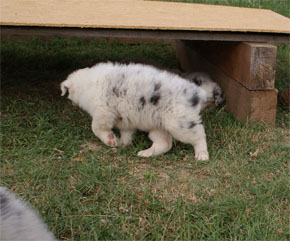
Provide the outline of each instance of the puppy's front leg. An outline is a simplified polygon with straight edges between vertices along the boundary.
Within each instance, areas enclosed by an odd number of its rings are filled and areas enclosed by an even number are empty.
[[[101,119],[94,117],[92,121],[92,130],[95,135],[105,144],[108,146],[114,147],[118,146],[118,140],[117,138],[111,130],[113,126],[111,123],[111,126],[109,122],[114,123],[110,121],[106,122],[103,118]]]
[[[191,134],[193,135],[189,137],[191,140],[191,142],[189,142],[193,145],[195,152],[195,158],[198,160],[208,160],[209,158],[209,156],[207,148],[206,136],[204,128],[202,124],[197,124],[196,126],[192,128],[192,132],[188,132],[189,136]]]

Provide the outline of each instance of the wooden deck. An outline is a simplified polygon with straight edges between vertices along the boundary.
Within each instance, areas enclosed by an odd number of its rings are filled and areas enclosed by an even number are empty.
[[[134,0],[49,0],[42,1],[35,0],[10,0],[1,2],[1,8],[0,23],[2,26],[3,34],[15,32],[22,33],[31,33],[34,31],[46,31],[46,34],[55,34],[55,30],[60,34],[68,34],[73,35],[84,34],[88,34],[92,36],[104,36],[108,34],[108,29],[111,37],[141,37],[181,39],[193,39],[239,41],[246,41],[285,42],[289,41],[290,25],[289,19],[270,10],[221,6],[184,3],[165,2]],[[27,28],[18,28],[15,26],[21,26]],[[83,30],[81,34],[79,30]]]

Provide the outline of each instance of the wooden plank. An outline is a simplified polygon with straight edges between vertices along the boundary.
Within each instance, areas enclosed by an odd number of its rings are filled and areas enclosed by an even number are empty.
[[[217,66],[234,79],[250,90],[267,90],[274,89],[276,64],[276,57],[277,47],[270,44],[264,43],[236,42],[220,42],[212,41],[208,42],[202,41],[191,42],[191,47],[195,49],[199,53],[207,58],[211,62]]]
[[[233,7],[227,6],[169,2],[126,0],[119,1],[115,0],[47,0],[43,1],[35,0],[8,0],[6,1],[1,1],[1,12],[0,21],[1,25],[20,26],[38,26],[96,28],[135,29],[168,30],[187,30],[210,31],[258,32],[277,33],[290,33],[290,19],[267,9],[260,9]]]
[[[38,36],[43,39],[47,39],[56,36],[67,38],[73,37],[94,38],[105,37],[124,38],[146,38],[167,39],[176,40],[174,39],[189,40],[194,40],[239,41],[264,42],[280,42],[278,43],[286,42],[286,43],[290,42],[289,34],[273,33],[259,33],[225,32],[192,31],[184,30],[151,30],[129,29],[116,29],[94,28],[75,28],[67,27],[63,28],[57,27],[47,27],[25,26],[17,27],[19,26],[1,26],[1,39],[26,39],[32,36]]]
[[[222,88],[226,96],[226,109],[231,112],[239,120],[252,122],[256,121],[265,123],[271,125],[275,124],[276,115],[277,95],[278,91],[276,89],[260,91],[253,90],[249,90],[233,79],[217,67],[205,60],[204,56],[202,57],[194,51],[191,47],[190,41],[176,41],[176,50],[177,56],[180,61],[182,68],[187,71],[204,71],[210,74],[214,80],[218,82]]]
[[[139,42],[143,43],[152,44],[160,43],[169,44],[175,44],[175,40],[166,38],[156,38],[152,37],[144,38],[137,37],[132,32],[131,38],[129,33],[125,38],[122,34],[121,36],[117,34],[115,38],[113,34],[91,34],[91,31],[87,34],[87,29],[83,31],[83,30],[78,29],[75,31],[68,31],[70,32],[64,31],[62,32],[59,28],[51,31],[46,31],[48,27],[45,27],[45,30],[41,30],[42,27],[37,27],[29,30],[25,29],[23,31],[23,27],[16,27],[16,30],[10,28],[2,27],[1,32],[1,40],[28,40],[34,37],[39,37],[40,39],[45,41],[50,40],[58,36],[64,39],[70,39],[75,37],[79,37],[89,41],[92,40],[97,40],[95,41],[104,40],[111,42],[117,40],[122,43],[133,45],[139,43]],[[95,29],[92,31],[97,32],[97,30]],[[64,30],[68,30],[67,28]]]

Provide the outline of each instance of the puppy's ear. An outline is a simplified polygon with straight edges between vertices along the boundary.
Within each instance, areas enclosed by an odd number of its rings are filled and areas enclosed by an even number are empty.
[[[61,83],[61,87],[60,85],[61,89],[61,96],[64,96],[66,93],[68,89],[68,87],[65,83]]]

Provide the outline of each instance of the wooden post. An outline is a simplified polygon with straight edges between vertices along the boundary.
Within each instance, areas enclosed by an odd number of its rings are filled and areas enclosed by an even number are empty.
[[[275,125],[277,98],[277,90],[273,88],[266,90],[250,90],[244,86],[219,67],[220,64],[215,65],[206,60],[208,56],[205,54],[201,56],[200,51],[195,51],[196,44],[191,41],[182,41],[178,40],[175,47],[177,56],[180,61],[182,68],[187,71],[204,71],[209,73],[213,78],[216,81],[220,84],[226,96],[226,109],[233,113],[236,118],[243,121],[247,121],[251,122],[255,121],[264,122],[271,125]],[[249,52],[246,52],[244,57],[241,52],[239,58],[249,62],[257,55],[249,55]],[[229,67],[228,72],[232,73],[235,72],[243,74],[241,70],[234,70]],[[231,63],[232,66],[238,66],[239,61]],[[243,64],[242,68],[245,68],[246,73],[251,73]],[[252,70],[251,76],[257,76],[256,72]],[[254,83],[248,80],[250,79],[245,78],[245,83]],[[250,69],[253,65],[249,64],[248,66]],[[231,56],[232,52],[227,55]],[[262,61],[258,59],[257,61]],[[223,61],[227,62],[228,60]]]
[[[205,57],[209,61],[218,67],[249,90],[272,90],[274,89],[277,47],[270,44],[264,43],[235,42],[217,41],[192,41],[190,44],[199,54]]]

